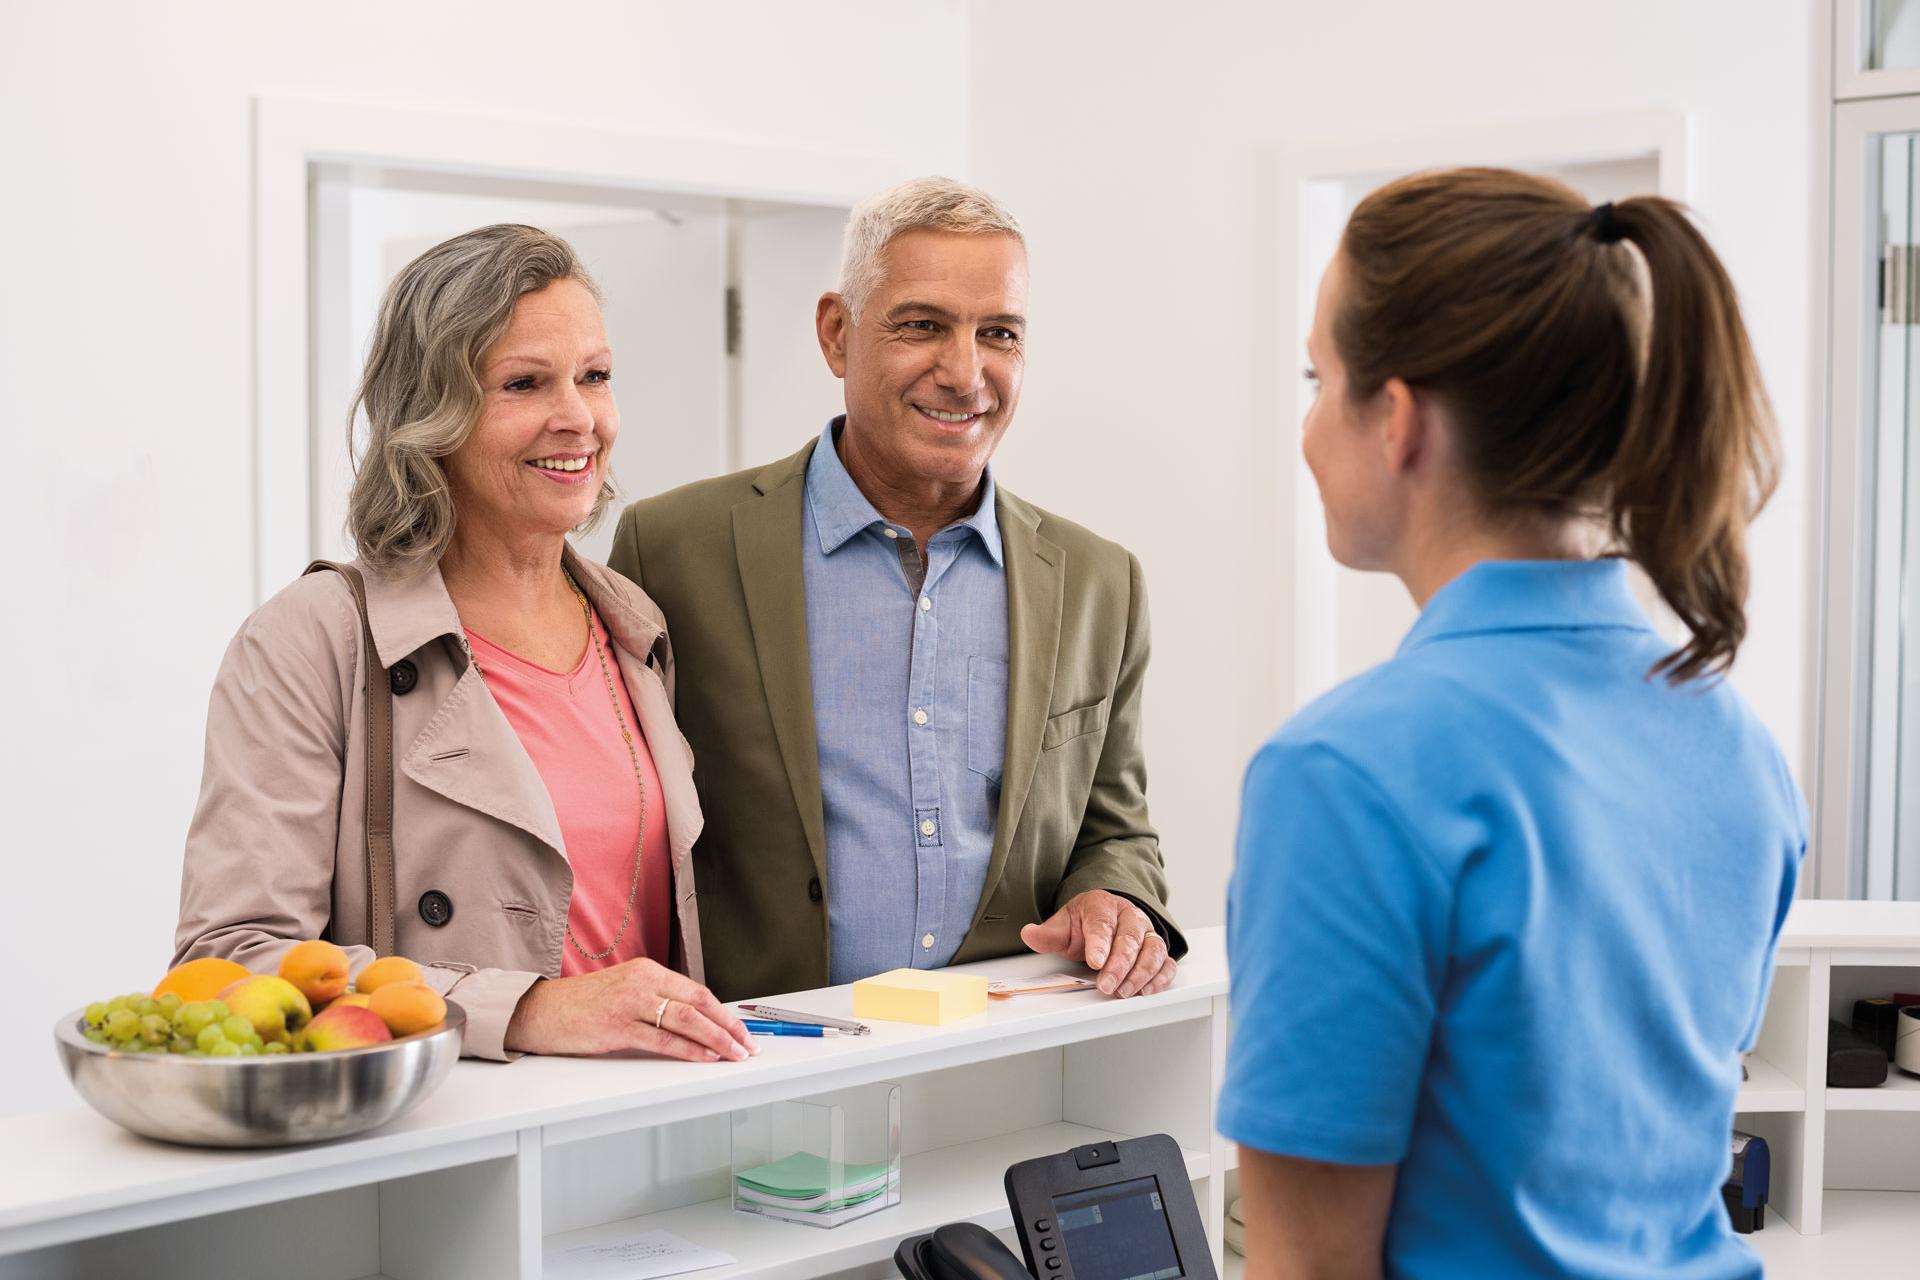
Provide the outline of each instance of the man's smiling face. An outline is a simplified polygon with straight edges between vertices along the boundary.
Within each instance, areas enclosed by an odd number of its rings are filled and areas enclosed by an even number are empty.
[[[863,305],[858,321],[840,329],[843,346],[827,352],[830,365],[845,380],[846,428],[860,452],[890,481],[959,484],[977,482],[1014,415],[1022,385],[1028,284],[1026,251],[1018,237],[999,233],[973,234],[921,229],[897,235],[882,252],[883,274]]]

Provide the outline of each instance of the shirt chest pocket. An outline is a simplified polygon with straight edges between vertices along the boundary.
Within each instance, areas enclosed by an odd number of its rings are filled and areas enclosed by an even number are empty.
[[[975,655],[969,659],[967,691],[966,756],[969,770],[998,783],[1002,775],[1004,756],[1009,667],[1006,662]]]

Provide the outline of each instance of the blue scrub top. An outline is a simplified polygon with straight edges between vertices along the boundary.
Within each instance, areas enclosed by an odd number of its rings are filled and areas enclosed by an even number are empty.
[[[1299,713],[1261,748],[1247,772],[1229,912],[1233,1032],[1218,1126],[1229,1139],[1266,1152],[1342,1164],[1400,1164],[1384,1252],[1389,1276],[1759,1277],[1758,1259],[1732,1234],[1719,1189],[1728,1174],[1739,1052],[1751,1046],[1764,1008],[1773,952],[1806,845],[1806,811],[1778,748],[1739,696],[1721,680],[1675,686],[1647,672],[1669,649],[1631,595],[1624,562],[1483,562],[1436,593],[1394,659],[1344,684]]]

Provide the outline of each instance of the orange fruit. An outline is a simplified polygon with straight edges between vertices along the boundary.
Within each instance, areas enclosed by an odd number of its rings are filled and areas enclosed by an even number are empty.
[[[202,957],[182,964],[169,971],[150,994],[155,1000],[168,993],[176,994],[182,1001],[188,1003],[215,999],[226,987],[251,975],[246,967],[228,959],[216,957]]]
[[[340,996],[329,1003],[328,1007],[340,1006],[349,1007],[370,1007],[372,998],[369,994],[351,992]]]
[[[383,1020],[394,1036],[404,1036],[428,1030],[441,1024],[446,1014],[446,1003],[439,994],[422,983],[392,982],[380,987],[371,995],[369,1008]]]
[[[354,989],[363,994],[371,994],[381,987],[394,982],[422,982],[424,977],[422,969],[414,962],[401,956],[388,956],[377,959],[361,970],[355,979]]]

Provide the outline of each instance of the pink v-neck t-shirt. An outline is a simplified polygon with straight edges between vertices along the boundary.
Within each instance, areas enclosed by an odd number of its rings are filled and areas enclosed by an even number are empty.
[[[671,876],[665,806],[656,769],[615,657],[611,639],[596,613],[591,621],[606,657],[605,675],[592,642],[572,673],[553,672],[524,660],[470,630],[466,631],[490,692],[518,736],[550,793],[574,877],[568,920],[573,939],[563,945],[561,975],[572,976],[643,956],[667,965],[671,946]],[[635,842],[644,825],[637,887],[634,878]],[[633,736],[633,755],[621,735],[622,720]],[[580,954],[599,955],[618,939],[611,954],[591,961]],[[634,759],[637,755],[644,793],[636,785]],[[621,932],[632,894],[632,917]]]

